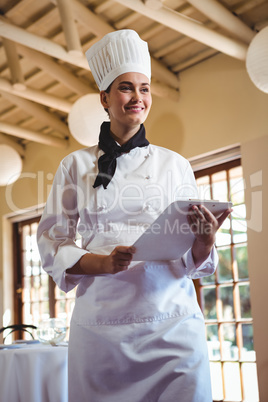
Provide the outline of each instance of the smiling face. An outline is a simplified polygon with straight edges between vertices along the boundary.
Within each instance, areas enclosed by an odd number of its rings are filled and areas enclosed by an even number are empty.
[[[129,72],[121,75],[114,80],[111,86],[109,93],[102,91],[100,92],[101,102],[104,108],[108,109],[111,124],[110,129],[115,139],[121,144],[127,141],[139,130],[140,126],[147,118],[152,102],[149,79],[144,75],[140,73]]]

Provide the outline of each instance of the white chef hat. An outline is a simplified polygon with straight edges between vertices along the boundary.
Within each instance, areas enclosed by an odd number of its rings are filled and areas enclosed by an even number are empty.
[[[125,30],[120,30],[109,33],[96,43],[85,53],[93,76],[100,90],[106,90],[113,81],[120,75],[129,72],[136,72],[141,73],[148,77],[150,82],[151,76],[151,67],[150,56],[147,42],[143,41],[135,31],[127,29]]]

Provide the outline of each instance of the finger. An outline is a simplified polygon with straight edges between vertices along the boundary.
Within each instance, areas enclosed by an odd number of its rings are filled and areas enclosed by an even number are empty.
[[[117,263],[118,266],[121,267],[125,267],[129,266],[129,265],[131,261],[129,260],[119,260]]]
[[[115,251],[120,253],[127,254],[134,254],[136,250],[135,247],[131,246],[117,246],[115,249]]]
[[[203,215],[207,221],[211,223],[215,221],[215,217],[205,206],[201,205],[199,206],[201,207],[199,207]]]
[[[223,214],[219,216],[217,220],[218,222],[218,226],[220,227],[223,223],[225,220],[230,214],[233,210],[232,209],[228,209],[222,213]]]
[[[201,207],[202,206],[196,206],[196,205],[191,208],[194,210],[194,214],[199,221],[204,221],[206,220],[202,210]]]
[[[133,256],[133,254],[129,253],[118,253],[115,257],[117,261],[128,261],[132,260]]]
[[[199,228],[200,222],[197,218],[190,215],[187,216],[189,226],[191,231],[194,233],[198,232]]]

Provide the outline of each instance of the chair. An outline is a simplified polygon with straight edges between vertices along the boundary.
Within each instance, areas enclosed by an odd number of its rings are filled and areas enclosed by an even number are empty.
[[[5,343],[5,339],[12,333],[16,331],[24,331],[30,334],[33,340],[34,338],[34,337],[31,331],[37,329],[37,327],[33,325],[23,324],[13,324],[15,325],[11,325],[1,328],[0,330],[0,334],[6,330],[10,330],[7,335],[3,338],[3,343]]]

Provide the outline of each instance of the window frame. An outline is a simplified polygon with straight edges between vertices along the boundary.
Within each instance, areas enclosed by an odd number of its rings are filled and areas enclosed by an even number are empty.
[[[220,342],[220,359],[210,360],[212,363],[216,362],[220,362],[221,365],[223,393],[225,398],[224,369],[224,363],[239,363],[239,370],[241,389],[241,401],[245,400],[245,395],[243,373],[243,363],[255,363],[255,368],[257,364],[257,359],[253,360],[246,360],[243,356],[242,352],[243,344],[242,324],[251,324],[253,329],[253,318],[241,318],[240,305],[239,285],[244,284],[249,286],[250,282],[250,278],[244,279],[240,279],[238,275],[238,268],[235,264],[235,247],[247,245],[247,242],[236,243],[233,241],[232,222],[232,214],[230,217],[230,225],[231,241],[228,247],[230,247],[232,280],[228,283],[219,281],[219,273],[217,267],[215,274],[215,282],[211,283],[211,288],[215,287],[216,297],[216,320],[205,319],[206,331],[209,324],[218,326],[218,338]],[[212,185],[212,175],[222,171],[226,171],[226,179],[229,196],[230,194],[230,182],[229,171],[233,168],[240,166],[242,167],[241,158],[237,158],[226,162],[220,163],[216,165],[203,168],[196,169],[194,173],[196,180],[208,175],[210,190]],[[223,330],[225,324],[235,325],[235,334],[238,351],[238,359],[227,359],[224,355],[222,348],[224,339]],[[221,301],[219,295],[220,289],[227,285],[232,286],[233,306],[233,319],[227,320],[219,314],[219,305]],[[202,284],[202,278],[200,279],[193,280],[199,305],[203,313],[204,311],[204,307],[202,295],[202,290],[205,288],[209,288],[209,284]],[[223,400],[228,400],[224,398]]]

